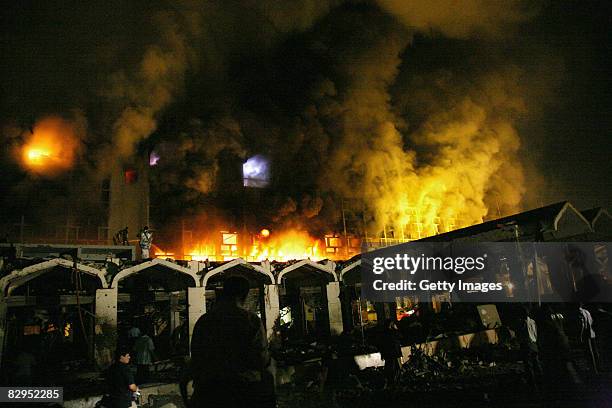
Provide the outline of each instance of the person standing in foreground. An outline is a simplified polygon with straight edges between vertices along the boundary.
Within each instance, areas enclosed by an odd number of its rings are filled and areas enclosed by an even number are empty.
[[[110,408],[126,408],[132,406],[132,393],[138,393],[138,388],[135,383],[131,369],[129,365],[130,359],[129,349],[121,345],[116,352],[116,360],[114,364],[109,367],[106,376],[108,399],[102,406]]]
[[[213,308],[199,319],[194,328],[191,345],[192,359],[191,364],[194,383],[194,393],[191,407],[272,408],[276,406],[272,375],[267,371],[270,361],[266,336],[261,320],[253,313],[242,308],[249,292],[249,284],[246,279],[239,277],[230,277],[224,281],[223,293]]]

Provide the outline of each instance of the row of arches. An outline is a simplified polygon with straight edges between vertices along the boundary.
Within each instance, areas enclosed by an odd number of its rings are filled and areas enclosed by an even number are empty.
[[[84,354],[102,366],[110,361],[112,349],[120,339],[122,327],[143,312],[142,305],[148,302],[163,305],[170,328],[169,333],[182,326],[190,339],[196,321],[213,304],[225,278],[235,275],[244,276],[251,284],[253,295],[252,309],[260,316],[269,336],[284,311],[291,310],[296,321],[302,319],[297,334],[339,334],[342,330],[342,310],[340,300],[340,281],[349,270],[355,269],[359,262],[352,263],[347,271],[336,271],[337,265],[329,261],[320,263],[309,260],[298,261],[292,264],[250,263],[240,258],[218,265],[197,264],[186,267],[167,260],[155,259],[122,269],[111,278],[104,271],[93,266],[60,258],[48,260],[14,271],[0,280],[0,361],[12,344],[18,345],[31,316],[40,308],[49,309],[50,320],[66,322],[69,318],[77,338],[91,339],[81,346]]]
[[[252,271],[264,275],[266,284],[281,284],[287,275],[293,273],[298,273],[305,269],[312,273],[327,274],[330,281],[342,280],[343,276],[354,268],[360,266],[361,261],[354,262],[336,274],[334,262],[320,263],[309,260],[303,260],[282,268],[278,269],[277,277],[273,274],[274,266],[266,261],[259,264],[250,263],[241,258],[235,259],[216,267],[214,267],[202,274],[189,268],[164,259],[154,259],[122,270],[113,277],[111,281],[107,283],[104,271],[95,267],[61,258],[57,258],[35,264],[13,272],[0,280],[0,297],[10,296],[13,290],[57,267],[62,267],[68,269],[75,269],[94,278],[99,282],[101,288],[116,288],[123,279],[140,272],[158,266],[184,274],[192,278],[195,287],[206,286],[209,279],[218,274],[222,274],[235,268],[239,268]]]

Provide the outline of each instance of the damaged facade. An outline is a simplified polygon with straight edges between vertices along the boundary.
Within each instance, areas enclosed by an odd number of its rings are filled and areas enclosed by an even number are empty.
[[[188,353],[189,339],[196,321],[214,301],[225,277],[236,275],[247,277],[252,286],[248,307],[260,316],[270,337],[282,308],[290,308],[295,316],[301,316],[304,325],[300,324],[299,335],[309,331],[326,336],[339,334],[342,330],[342,317],[339,299],[340,285],[335,271],[336,265],[330,261],[320,263],[304,260],[293,263],[251,263],[238,259],[223,263],[191,262],[177,262],[161,259],[156,259],[140,262],[117,258],[104,262],[92,260],[75,262],[51,255],[49,260],[30,260],[30,265],[12,271],[0,280],[2,291],[0,302],[1,321],[0,334],[4,347],[2,356],[9,354],[28,336],[37,335],[56,338],[46,353],[89,362],[103,368],[109,364],[116,344],[132,325],[147,326],[152,329],[162,357]],[[299,301],[301,292],[317,298],[317,312],[313,311]],[[64,346],[81,350],[79,355],[63,354]],[[85,252],[87,247],[79,247],[78,251]]]
[[[39,337],[48,356],[56,356],[62,364],[80,360],[99,368],[109,364],[115,345],[132,325],[146,325],[151,328],[163,357],[189,353],[189,341],[195,322],[215,301],[226,277],[237,275],[247,278],[252,287],[246,306],[260,316],[269,338],[279,334],[286,340],[301,338],[325,338],[384,318],[409,316],[416,303],[431,303],[432,310],[439,310],[442,303],[452,302],[451,296],[437,295],[435,299],[398,299],[397,304],[372,304],[360,297],[360,260],[357,256],[343,262],[302,260],[287,262],[249,262],[240,258],[224,262],[198,261],[175,261],[163,259],[135,261],[136,252],[133,246],[93,246],[2,244],[3,276],[0,280],[0,335],[3,364],[11,351],[30,336]],[[609,247],[598,243],[611,239],[611,218],[605,210],[577,211],[568,201],[428,238],[437,241],[567,241],[594,242],[594,270],[608,285],[612,280],[608,261]],[[571,274],[562,273],[543,259],[537,259],[546,281],[571,285]],[[506,278],[517,279],[511,270]],[[527,271],[533,269],[533,258]],[[545,285],[539,289],[546,295]]]

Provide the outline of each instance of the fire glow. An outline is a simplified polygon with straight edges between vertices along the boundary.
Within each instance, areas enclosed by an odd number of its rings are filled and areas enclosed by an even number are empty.
[[[262,239],[258,240],[253,246],[250,254],[250,258],[260,260],[267,260],[286,261],[298,259],[310,259],[316,261],[325,258],[320,250],[320,241],[311,237],[307,232],[296,230],[289,230],[274,234],[268,232],[267,236],[262,233]]]
[[[249,237],[249,243],[245,244],[238,239],[238,234],[225,231],[219,232],[221,239],[218,243],[212,237],[216,234],[207,234],[208,239],[199,241],[195,244],[183,249],[183,256],[184,260],[205,261],[227,261],[238,258],[242,258],[248,261],[257,262],[265,260],[283,262],[300,259],[309,259],[316,261],[326,258],[325,249],[320,240],[312,237],[307,232],[293,229],[275,232],[265,229],[266,233],[262,233]],[[155,258],[167,258],[169,253],[155,246]]]
[[[35,125],[32,133],[26,139],[25,143],[21,149],[21,162],[23,167],[30,172],[38,174],[53,175],[71,168],[73,164],[79,144],[74,127],[71,123],[61,118],[55,117],[48,117],[41,120]]]

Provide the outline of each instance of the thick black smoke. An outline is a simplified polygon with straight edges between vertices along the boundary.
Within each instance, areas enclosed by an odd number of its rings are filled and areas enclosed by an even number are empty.
[[[269,226],[304,228],[316,234],[341,229],[343,212],[349,228],[376,234],[384,227],[416,229],[426,234],[518,210],[526,203],[537,170],[547,169],[538,161],[542,156],[525,154],[526,149],[547,150],[546,125],[532,125],[557,108],[555,91],[564,75],[562,43],[550,48],[547,41],[560,34],[572,17],[571,9],[565,16],[554,5],[536,9],[521,1],[501,2],[478,0],[452,1],[254,1],[242,2],[183,0],[176,2],[154,1],[118,2],[67,7],[61,2],[18,3],[3,18],[3,54],[10,63],[2,65],[2,110],[3,138],[9,142],[1,161],[4,177],[2,209],[13,215],[44,188],[53,205],[44,206],[49,217],[74,201],[74,177],[99,183],[113,166],[154,149],[162,158],[152,172],[156,226],[173,225],[185,215],[209,217],[236,228]],[[43,179],[22,171],[12,151],[23,142],[38,120],[52,113],[72,121],[76,109],[87,121],[79,162],[70,173]],[[240,162],[257,153],[270,158],[273,180],[268,190],[243,192],[240,187]],[[92,198],[85,213],[96,213],[96,200]],[[542,203],[532,199],[527,206]]]

